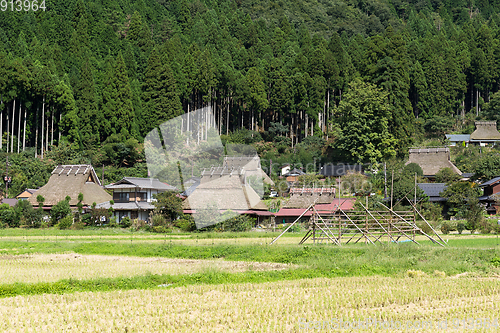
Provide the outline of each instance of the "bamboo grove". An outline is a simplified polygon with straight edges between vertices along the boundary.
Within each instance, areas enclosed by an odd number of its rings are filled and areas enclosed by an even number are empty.
[[[219,134],[228,134],[242,128],[256,132],[273,131],[285,137],[294,145],[309,136],[323,137],[329,144],[341,147],[351,159],[364,162],[383,159],[405,151],[419,135],[432,130],[426,124],[443,118],[472,119],[476,117],[495,118],[500,111],[492,101],[498,97],[500,72],[499,9],[496,3],[486,1],[478,5],[465,1],[451,4],[410,1],[335,2],[323,1],[239,1],[181,0],[63,1],[55,0],[47,3],[47,11],[0,12],[0,150],[7,152],[18,152],[35,147],[35,155],[41,156],[53,146],[63,142],[75,143],[82,149],[91,149],[111,140],[141,139],[154,127],[171,118],[207,105],[214,111]],[[370,144],[386,146],[385,151],[366,155],[354,153],[357,136],[360,143],[368,133],[356,133],[357,124],[365,124],[374,118],[372,131],[380,136]]]

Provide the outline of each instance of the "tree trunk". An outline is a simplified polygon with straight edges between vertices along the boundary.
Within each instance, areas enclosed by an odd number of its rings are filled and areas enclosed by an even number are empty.
[[[15,120],[15,98],[13,102],[12,115],[12,119],[11,124],[12,122],[11,129],[11,153],[13,153],[14,152],[13,147],[13,143],[14,143],[13,139]]]
[[[49,118],[47,115],[46,122],[46,134],[45,147],[45,151],[48,151],[49,134]]]
[[[59,110],[59,114],[58,131],[58,144],[60,143],[61,137],[61,130],[60,126],[61,128],[62,116],[62,112],[63,111]]]
[[[35,158],[37,157],[38,153],[38,119],[39,109],[39,105],[37,105],[37,107],[35,117]]]
[[[308,115],[306,112],[305,117],[305,138],[307,138],[308,134]]]
[[[24,111],[23,128],[23,151],[25,151],[26,135],[26,119],[27,113],[26,106]]]
[[[190,128],[190,105],[188,101],[187,106],[187,121],[186,130],[187,144],[189,147],[189,142],[190,132],[189,134]]]
[[[10,152],[13,153],[14,151],[14,124],[16,121],[16,101],[14,98],[14,103],[12,107],[12,124],[10,132]]]
[[[51,146],[53,146],[54,134],[54,111],[52,107],[51,118]]]
[[[22,103],[20,102],[18,118],[18,126],[17,139],[18,143],[17,148],[17,152],[19,155],[20,149],[20,135],[21,123],[22,107]]]
[[[43,96],[42,110],[41,131],[41,159],[43,159],[44,154],[44,125],[45,119],[44,115],[45,111],[45,96]]]
[[[228,96],[227,106],[226,104],[227,112],[227,117],[226,121],[227,125],[226,130],[226,135],[228,135],[229,129],[229,98]]]
[[[6,130],[7,134],[6,139],[6,153],[10,152],[9,151],[9,135],[10,121],[9,112],[7,108],[6,113],[6,117],[7,125]]]

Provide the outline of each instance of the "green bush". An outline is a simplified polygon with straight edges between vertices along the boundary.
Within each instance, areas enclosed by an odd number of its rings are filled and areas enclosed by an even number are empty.
[[[459,234],[462,234],[463,230],[467,229],[466,228],[465,224],[462,222],[458,222],[457,225],[457,230]]]
[[[132,224],[132,222],[128,216],[126,216],[122,218],[120,222],[120,226],[123,228],[129,228]]]
[[[165,226],[154,226],[153,228],[152,226],[152,231],[156,233],[171,233],[172,231],[172,229]]]
[[[160,226],[165,226],[167,221],[166,222],[166,218],[163,215],[159,214],[155,214],[151,219],[152,225],[153,227]]]
[[[67,229],[71,227],[73,223],[73,218],[71,214],[69,214],[59,220],[59,223],[55,226],[59,229],[64,230],[62,229]]]
[[[196,224],[194,220],[191,216],[187,215],[184,215],[184,217],[175,221],[174,225],[184,231],[188,232],[196,230]]]

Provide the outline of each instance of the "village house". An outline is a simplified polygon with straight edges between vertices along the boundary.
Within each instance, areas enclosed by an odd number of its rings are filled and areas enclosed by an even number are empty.
[[[445,134],[446,138],[450,146],[454,146],[461,145],[467,146],[471,144],[482,146],[486,146],[490,145],[495,144],[500,141],[500,133],[497,129],[497,121],[475,121],[476,130],[471,134]]]
[[[18,195],[17,194],[16,199],[21,200],[26,200],[32,196],[37,190],[38,189],[26,189]]]
[[[462,176],[462,172],[451,162],[450,157],[450,151],[448,147],[441,148],[413,148],[409,149],[409,159],[406,164],[415,163],[419,165],[423,171],[423,175],[431,180],[435,180],[435,175],[441,170],[445,168],[449,168],[455,173]]]
[[[500,177],[496,177],[479,185],[483,190],[483,196],[479,197],[479,201],[485,205],[486,210],[488,214],[493,215],[500,213]]]
[[[306,222],[313,212],[307,209],[314,203],[316,211],[320,214],[332,214],[340,209],[344,211],[353,209],[355,198],[340,198],[336,197],[336,189],[333,187],[323,187],[307,188],[290,188],[290,198],[286,205],[274,214],[276,224],[293,223],[297,218],[301,217],[300,222]]]
[[[109,200],[96,205],[96,208],[102,208],[106,209],[113,208],[113,214],[119,222],[126,216],[133,220],[136,219],[147,221],[150,214],[155,208],[153,204],[155,195],[167,191],[177,191],[177,188],[162,182],[155,178],[125,177],[118,182],[106,186],[105,189],[112,191],[113,206]]]
[[[39,206],[37,199],[38,195],[42,196],[44,200],[42,208],[46,211],[50,211],[51,208],[59,202],[64,200],[68,195],[70,198],[69,204],[73,209],[77,208],[79,194],[83,193],[83,199],[82,203],[84,208],[92,206],[94,202],[97,204],[111,200],[111,196],[104,190],[100,181],[94,169],[91,165],[58,165],[52,172],[47,184],[36,191],[36,194],[30,196],[27,200],[35,207]]]
[[[183,202],[183,212],[186,214],[196,214],[204,210],[211,209],[215,210],[221,214],[225,212],[230,211],[241,214],[246,214],[257,217],[257,224],[263,219],[271,215],[266,205],[261,201],[261,197],[251,185],[250,179],[246,175],[245,168],[241,167],[228,168],[226,163],[223,167],[213,167],[202,171],[200,183],[196,188]],[[262,188],[262,182],[256,186]]]

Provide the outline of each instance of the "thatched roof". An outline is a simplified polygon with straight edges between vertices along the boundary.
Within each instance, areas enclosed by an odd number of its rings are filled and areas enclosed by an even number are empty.
[[[38,206],[36,199],[39,194],[45,198],[44,206],[52,206],[65,199],[66,196],[71,196],[70,205],[75,207],[78,202],[78,195],[82,192],[84,199],[83,204],[89,206],[94,202],[98,204],[112,199],[112,197],[103,189],[95,171],[91,165],[59,165],[53,171],[48,183],[39,189],[35,195],[31,196],[28,200],[33,206]]]
[[[451,162],[450,157],[450,152],[449,148],[413,148],[409,150],[409,159],[406,164],[412,163],[416,163],[422,168],[424,176],[434,176],[440,170],[446,168],[450,168],[454,172],[462,176],[462,172]]]
[[[255,192],[251,186],[243,184],[238,172],[232,173],[222,168],[219,173],[208,174],[202,178],[201,183],[187,199],[183,203],[183,209],[200,210],[210,208],[215,208],[221,210],[247,210],[252,209],[263,210],[267,210],[266,206],[260,199],[259,195]]]
[[[309,207],[313,203],[316,201],[316,204],[330,204],[335,198],[335,192],[333,188],[292,188],[290,191],[291,196],[289,202],[282,208],[300,208],[304,209]]]
[[[274,183],[268,175],[262,170],[261,166],[260,159],[256,154],[252,156],[225,156],[224,158],[223,167],[226,167],[228,169],[241,169],[245,171],[246,176],[255,176],[264,178],[264,183],[274,185]]]
[[[495,141],[500,140],[500,134],[497,129],[496,121],[475,121],[476,129],[470,136],[471,141]]]

